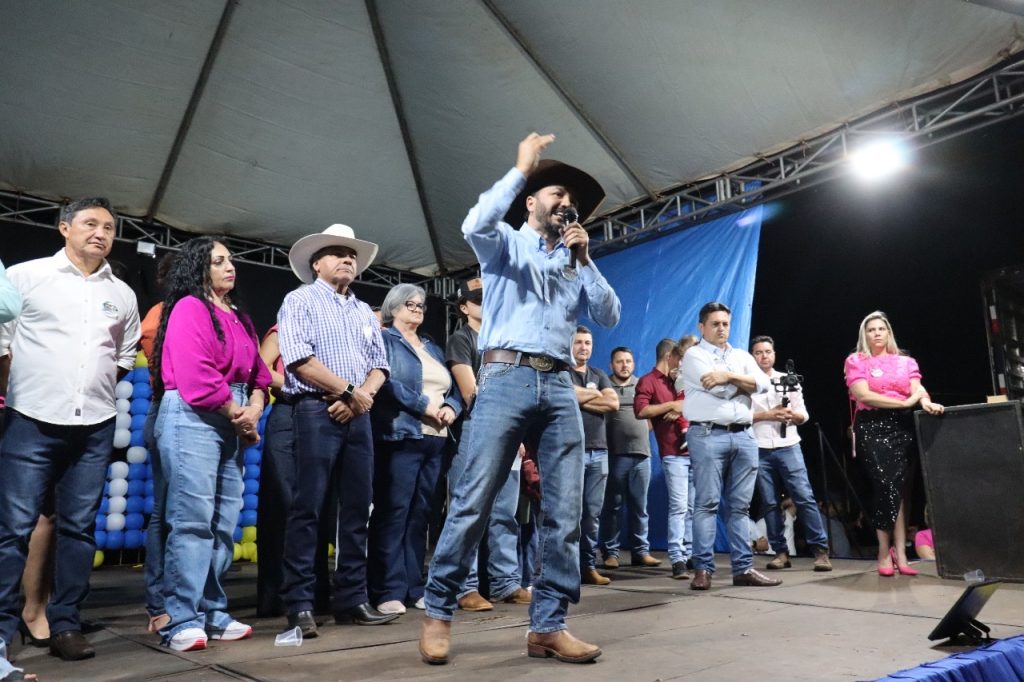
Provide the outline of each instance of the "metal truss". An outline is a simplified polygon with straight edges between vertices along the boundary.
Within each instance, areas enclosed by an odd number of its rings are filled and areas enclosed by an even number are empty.
[[[848,172],[848,151],[867,141],[884,136],[898,136],[912,148],[922,148],[1024,114],[1024,60],[1018,56],[974,78],[929,94],[893,104],[880,111],[843,125],[828,133],[798,143],[778,153],[758,156],[756,161],[740,168],[679,186],[655,201],[645,200],[598,218],[585,226],[591,236],[591,249],[596,256],[618,251],[636,243],[689,227],[761,204],[838,177]]]

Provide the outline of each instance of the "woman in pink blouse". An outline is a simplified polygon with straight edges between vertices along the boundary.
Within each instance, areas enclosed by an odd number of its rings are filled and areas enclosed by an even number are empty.
[[[916,575],[917,571],[909,566],[906,555],[906,517],[908,485],[912,479],[918,456],[912,413],[915,405],[931,414],[942,414],[944,407],[932,401],[921,383],[921,374],[916,361],[898,350],[889,320],[880,310],[869,314],[861,323],[856,351],[845,360],[845,376],[851,397],[856,403],[854,434],[856,454],[865,462],[872,480],[874,492],[874,507],[871,519],[878,537],[878,573],[883,576],[893,576],[897,570],[903,575]]]
[[[214,238],[202,237],[185,243],[171,270],[154,351],[154,393],[162,398],[154,432],[161,458],[161,470],[167,487],[164,512],[167,536],[164,554],[164,603],[169,622],[160,631],[165,646],[180,651],[206,648],[207,639],[234,640],[251,636],[252,628],[230,617],[221,580],[233,561],[233,532],[240,514],[243,487],[241,447],[258,443],[257,427],[272,377],[258,354],[258,342],[250,319],[236,310],[230,296],[235,284],[235,271],[228,248]]]

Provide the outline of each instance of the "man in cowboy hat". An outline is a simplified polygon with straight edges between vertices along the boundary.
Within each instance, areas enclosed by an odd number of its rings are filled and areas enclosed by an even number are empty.
[[[336,621],[368,625],[384,624],[398,616],[380,613],[369,604],[366,586],[366,555],[367,527],[372,488],[373,450],[369,413],[375,395],[390,371],[379,328],[370,308],[349,289],[353,280],[373,262],[378,246],[355,238],[352,228],[336,223],[319,234],[304,236],[289,251],[290,266],[304,285],[287,295],[278,314],[280,353],[287,369],[282,398],[294,406],[295,474],[292,502],[285,531],[283,597],[288,614],[288,628],[300,627],[305,638],[317,636],[317,625],[313,617],[314,585],[314,560],[320,511],[331,486],[335,487],[339,504],[333,607]]]
[[[464,221],[462,231],[481,264],[484,285],[483,320],[477,347],[483,352],[469,438],[470,460],[454,485],[450,511],[431,564],[425,597],[426,614],[418,647],[424,662],[439,664],[448,661],[451,618],[474,551],[485,531],[492,505],[524,440],[536,449],[541,476],[541,509],[545,517],[541,539],[543,571],[533,586],[528,654],[571,662],[588,662],[602,653],[598,647],[573,638],[564,628],[568,602],[578,602],[580,591],[579,547],[583,470],[583,431],[580,411],[569,373],[572,364],[571,343],[580,313],[603,326],[612,327],[619,321],[620,302],[589,256],[587,232],[575,221],[566,221],[567,209],[575,209],[583,221],[594,211],[605,195],[597,181],[579,169],[554,161],[541,161],[539,157],[555,136],[532,133],[519,144],[516,166],[483,195]]]

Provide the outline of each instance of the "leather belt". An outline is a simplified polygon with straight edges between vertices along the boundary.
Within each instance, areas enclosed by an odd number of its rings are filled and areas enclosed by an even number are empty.
[[[570,369],[565,362],[548,356],[531,354],[508,349],[492,349],[484,351],[482,358],[483,363],[501,363],[522,366],[526,365],[538,371],[545,372],[556,372]]]
[[[708,427],[714,430],[723,430],[732,433],[742,432],[751,427],[751,424],[747,423],[737,423],[726,425],[724,425],[712,422],[691,422],[691,425],[696,425]]]

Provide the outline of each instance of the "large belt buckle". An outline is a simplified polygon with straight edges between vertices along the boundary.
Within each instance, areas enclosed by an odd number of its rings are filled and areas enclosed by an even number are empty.
[[[528,359],[528,362],[533,369],[544,372],[548,372],[552,370],[555,363],[552,358],[545,356],[535,356],[531,355]]]

